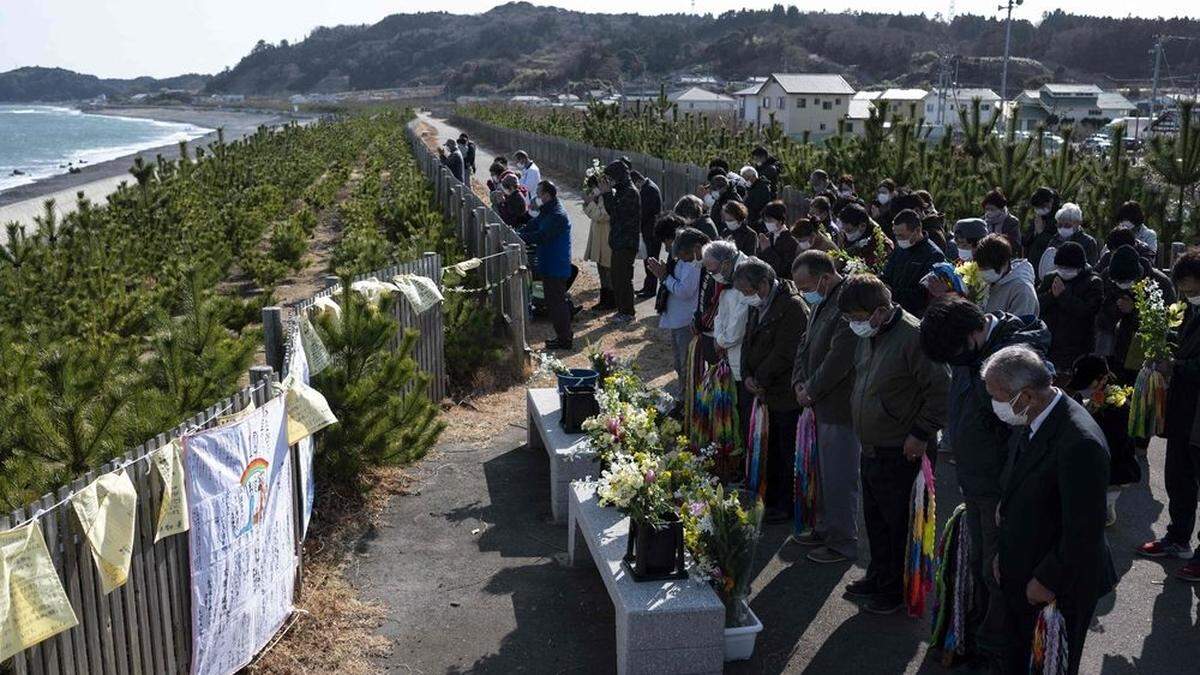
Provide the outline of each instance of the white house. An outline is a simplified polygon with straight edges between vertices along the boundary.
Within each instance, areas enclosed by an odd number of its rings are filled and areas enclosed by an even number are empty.
[[[685,114],[689,113],[707,115],[734,114],[738,108],[737,101],[732,97],[697,87],[691,87],[687,89],[669,94],[667,98],[671,102],[676,104],[680,113]]]
[[[783,74],[777,73],[769,76],[764,83],[735,92],[735,96],[740,102],[741,119],[748,124],[768,125],[772,119],[783,127],[784,133],[790,136],[800,136],[807,133],[814,139],[821,139],[835,134],[838,129],[838,122],[846,118],[854,90],[840,74]]]
[[[853,95],[850,102],[845,126],[847,132],[860,135],[864,133],[865,125],[871,113],[876,107],[878,101],[883,91],[859,91]]]
[[[924,109],[923,114],[926,124],[944,126],[951,129],[959,127],[961,123],[960,111],[970,116],[974,99],[980,99],[980,119],[985,123],[1001,110],[1001,100],[999,95],[989,88],[948,88],[943,90],[935,88],[928,93],[923,102]]]
[[[923,116],[923,103],[928,93],[925,89],[903,89],[894,88],[883,91],[876,101],[876,106],[888,109],[889,119],[898,119],[903,118],[918,119]]]
[[[541,96],[527,95],[518,95],[510,98],[510,103],[538,107],[548,106],[552,103],[550,100]]]
[[[1049,83],[1036,90],[1025,90],[1014,101],[1012,111],[1017,117],[1017,129],[1024,131],[1033,131],[1040,125],[1087,123],[1097,126],[1105,124],[1113,119],[1136,114],[1136,106],[1119,93],[1102,91],[1097,85]]]

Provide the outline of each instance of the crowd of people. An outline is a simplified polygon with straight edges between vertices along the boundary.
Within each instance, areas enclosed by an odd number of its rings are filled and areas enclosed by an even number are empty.
[[[902,608],[910,493],[924,457],[934,464],[944,451],[962,492],[976,601],[969,616],[971,650],[1002,672],[1028,671],[1032,632],[1042,607],[1053,601],[1064,620],[1070,671],[1076,673],[1095,606],[1117,583],[1104,530],[1116,522],[1119,488],[1143,480],[1138,454],[1150,441],[1129,434],[1128,388],[1145,364],[1135,336],[1140,322],[1134,287],[1151,280],[1167,301],[1186,300],[1183,322],[1174,333],[1172,358],[1154,365],[1166,378],[1166,484],[1171,522],[1166,534],[1137,548],[1141,556],[1187,558],[1174,575],[1185,582],[1200,582],[1200,552],[1193,552],[1200,465],[1200,250],[1184,252],[1163,272],[1158,240],[1136,201],[1122,205],[1107,237],[1098,242],[1077,203],[1062,203],[1053,187],[1039,187],[1030,198],[1031,221],[1024,227],[999,188],[981,197],[979,216],[947,224],[929,193],[882,180],[871,195],[860,198],[854,176],[812,172],[803,215],[792,214],[778,197],[779,163],[762,147],[737,171],[720,158],[711,161],[707,182],[663,212],[660,188],[622,158],[585,177],[584,211],[591,223],[586,259],[597,265],[602,287],[598,306],[617,325],[632,321],[636,299],[654,297],[660,326],[671,346],[683,398],[695,397],[715,367],[726,366],[736,397],[735,455],[764,440],[766,522],[793,520],[797,422],[803,410],[813,411],[819,455],[819,501],[815,525],[792,536],[815,564],[853,560],[859,551],[858,513],[861,508],[870,560],[865,575],[844,589],[869,612],[888,614]],[[514,171],[498,160],[491,168],[494,203],[504,218],[537,245],[542,281],[570,278],[570,229],[552,183],[525,179],[536,167],[522,152]],[[546,348],[569,350],[571,305],[561,283],[548,281],[545,293],[558,336]],[[632,268],[643,257],[648,282],[635,294]],[[765,425],[753,430],[748,420],[765,409]]]

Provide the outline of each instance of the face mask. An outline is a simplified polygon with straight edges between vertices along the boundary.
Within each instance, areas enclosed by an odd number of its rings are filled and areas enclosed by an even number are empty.
[[[715,204],[716,198],[715,194],[710,193],[704,197],[704,204],[710,208]]]
[[[753,294],[749,296],[743,296],[743,302],[751,307],[757,307],[761,306],[763,302],[763,298],[756,294]]]
[[[890,202],[891,196],[890,192],[884,191],[880,191],[877,196],[877,201],[882,205],[886,205]]]
[[[853,195],[853,190],[847,188],[843,188],[839,190],[839,195],[842,197],[847,198]]]
[[[826,191],[827,184],[823,182],[812,182],[811,185],[814,192],[818,193]]]
[[[908,239],[899,239],[899,237],[896,241],[897,246],[902,249],[906,249],[911,248],[914,244],[914,242]]]
[[[775,221],[769,220],[765,220],[764,223],[769,233],[774,234],[778,232],[780,227],[779,223]]]
[[[879,329],[872,326],[870,320],[866,320],[864,321],[850,321],[849,324],[852,331],[858,336],[864,338],[872,337],[877,334]]]
[[[1131,289],[1135,282],[1131,280],[1132,281],[1128,281],[1114,282],[1114,283],[1119,289],[1126,290]]]
[[[993,411],[1001,421],[1013,426],[1023,426],[1027,424],[1027,413],[1016,413],[1013,407],[1013,403],[1020,397],[1020,391],[1009,402],[999,402],[993,399],[991,402]]]
[[[960,260],[965,261],[971,261],[973,258],[973,250],[970,249],[958,248],[958,256]]]
[[[732,231],[736,230],[741,227],[741,222],[727,220],[723,222],[727,228]]]
[[[1080,269],[1068,268],[1058,268],[1057,273],[1065,282],[1076,278],[1080,272]]]
[[[712,278],[717,282],[722,284],[726,284],[726,277],[721,273],[720,272],[712,274]]]
[[[820,293],[816,291],[802,291],[802,297],[810,306],[814,306],[822,301],[824,296]]]
[[[845,237],[848,242],[855,242],[862,238],[863,234],[861,231],[856,230],[852,231],[845,231]]]
[[[1200,295],[1195,296],[1188,296],[1187,301],[1193,306],[1200,306]]]
[[[1058,227],[1057,230],[1058,236],[1062,239],[1066,240],[1071,238],[1075,232],[1075,228],[1071,227]]]
[[[1044,217],[1050,214],[1050,208],[1043,208],[1037,207],[1039,208],[1035,208],[1035,213],[1039,216]]]
[[[1000,223],[1004,218],[1006,214],[1003,210],[985,210],[984,219],[990,224],[994,225]]]
[[[1000,272],[992,269],[986,269],[981,272],[981,276],[988,284],[996,283],[1002,276]]]
[[[798,246],[800,250],[807,250],[812,247],[812,243],[810,240],[802,239],[798,241]]]
[[[1130,221],[1126,220],[1118,223],[1117,225],[1117,229],[1134,229],[1134,224]]]

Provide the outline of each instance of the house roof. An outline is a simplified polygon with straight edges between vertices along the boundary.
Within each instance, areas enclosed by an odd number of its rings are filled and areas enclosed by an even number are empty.
[[[685,90],[673,93],[667,97],[670,101],[696,102],[731,103],[735,100],[726,95],[713,92],[697,87],[692,87]]]
[[[733,93],[733,96],[756,96],[765,83],[765,81],[761,82],[755,83],[743,89],[741,89]]]
[[[1124,96],[1117,92],[1101,92],[1098,98],[1097,107],[1103,110],[1132,110],[1137,107]]]
[[[1104,92],[1096,85],[1092,84],[1075,84],[1053,83],[1046,83],[1041,89],[1052,95],[1098,95]]]
[[[927,96],[928,92],[922,89],[904,89],[892,88],[884,91],[880,98],[891,101],[902,100],[909,100],[913,101],[922,100]]]
[[[1001,98],[998,94],[989,88],[951,88],[946,90],[946,95],[948,99],[956,99],[963,102],[968,102],[976,98],[986,102],[997,101]],[[940,90],[935,88],[929,91],[928,96],[936,99]]]
[[[770,79],[774,79],[789,94],[837,94],[852,95],[854,90],[843,76],[836,74],[791,74],[773,73]]]

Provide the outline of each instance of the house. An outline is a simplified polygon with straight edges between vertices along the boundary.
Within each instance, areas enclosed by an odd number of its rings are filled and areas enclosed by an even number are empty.
[[[980,99],[980,120],[985,123],[1001,110],[1001,100],[999,95],[989,88],[955,88],[939,89],[935,88],[928,93],[923,102],[924,110],[923,114],[926,124],[942,126],[952,129],[961,126],[960,112],[970,115],[973,107],[973,100]]]
[[[1098,98],[1096,107],[1100,109],[1102,117],[1111,120],[1132,115],[1136,115],[1138,107],[1119,92],[1112,92],[1102,91]]]
[[[697,87],[691,87],[687,89],[669,94],[667,98],[671,102],[677,105],[680,114],[688,113],[712,116],[726,114],[732,115],[737,111],[738,105],[736,100],[729,96]]]
[[[1014,101],[1010,112],[1017,117],[1017,129],[1023,131],[1034,131],[1039,125],[1054,126],[1060,124],[1082,124],[1099,127],[1115,118],[1136,114],[1137,107],[1119,93],[1102,91],[1097,85],[1049,83],[1036,90],[1025,90]]]
[[[838,122],[846,118],[854,90],[840,74],[787,74],[775,73],[758,85],[752,85],[735,93],[741,118],[746,123],[758,126],[770,124],[772,120],[782,126],[784,133],[790,136],[810,135],[814,139],[826,138],[838,132]]]
[[[538,107],[547,106],[551,103],[549,99],[540,96],[528,95],[518,95],[510,98],[509,103]]]
[[[845,127],[847,133],[860,135],[864,133],[865,125],[871,113],[876,107],[878,101],[883,91],[859,91],[854,94],[850,101]]]
[[[878,98],[875,103],[878,108],[887,110],[889,119],[896,120],[903,118],[910,119],[919,119],[924,116],[923,103],[928,94],[927,90],[919,89],[902,89],[892,88],[884,91]]]

